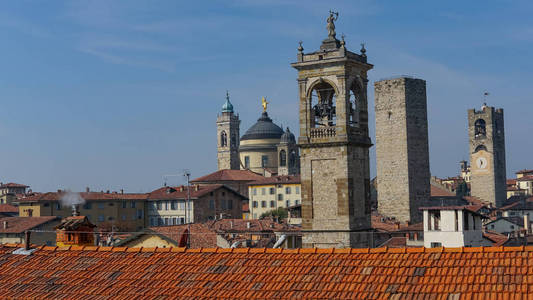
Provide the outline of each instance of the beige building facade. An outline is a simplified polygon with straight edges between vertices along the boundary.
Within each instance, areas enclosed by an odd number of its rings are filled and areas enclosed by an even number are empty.
[[[301,204],[301,191],[300,176],[274,176],[265,179],[256,181],[249,184],[249,202],[250,218],[257,219],[263,214],[279,208],[289,208],[289,207]]]

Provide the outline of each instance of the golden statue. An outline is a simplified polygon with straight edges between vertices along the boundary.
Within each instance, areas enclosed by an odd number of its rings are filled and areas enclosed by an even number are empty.
[[[263,112],[266,112],[267,108],[267,106],[269,103],[267,102],[265,97],[262,97],[262,102]]]

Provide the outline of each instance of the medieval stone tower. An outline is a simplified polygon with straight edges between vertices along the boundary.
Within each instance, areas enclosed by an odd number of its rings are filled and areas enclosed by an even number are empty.
[[[296,142],[294,134],[287,128],[286,130],[280,139],[280,142],[277,147],[278,153],[278,175],[292,175],[299,174],[300,169],[299,158],[299,151],[298,146]]]
[[[430,179],[427,112],[426,85],[425,80],[403,77],[375,82],[376,145],[377,174],[378,208],[379,213],[402,222],[408,221],[417,222],[422,221],[422,215],[418,208],[423,205],[427,204],[430,197]]]
[[[327,22],[328,38],[323,41],[319,51],[304,54],[302,46],[298,49],[297,62],[291,65],[298,70],[300,136],[298,140],[301,154],[302,214],[302,230],[307,231],[303,237],[303,247],[367,247],[365,234],[356,231],[370,229],[370,202],[369,149],[372,145],[368,133],[367,90],[367,73],[373,66],[367,62],[364,46],[359,54],[348,51],[345,47],[344,37],[341,42],[336,38],[334,22],[337,14],[330,12]]]
[[[501,206],[506,199],[506,172],[505,149],[504,122],[503,109],[495,109],[484,104],[479,111],[472,109],[468,110],[468,125],[470,153],[471,173],[471,195],[477,197],[498,207]]]
[[[239,116],[234,114],[233,107],[229,99],[229,95],[227,92],[226,97],[226,101],[223,106],[221,115],[218,115],[217,120],[217,152],[218,168],[219,170],[228,169],[238,170],[240,168],[239,157],[239,129],[240,123]]]

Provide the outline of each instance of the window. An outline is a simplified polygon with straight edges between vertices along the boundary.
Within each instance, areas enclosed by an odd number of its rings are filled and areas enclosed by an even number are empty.
[[[278,201],[282,201],[283,199],[283,194],[279,194],[278,193],[277,198]]]
[[[227,135],[225,131],[223,131],[221,132],[220,141],[220,146],[222,147],[226,147],[227,145]]]
[[[252,189],[252,194],[255,195],[257,195],[257,189],[255,188]]]
[[[178,225],[177,220],[176,216],[175,218],[174,216],[172,219],[172,225]]]
[[[153,210],[157,210],[157,205],[158,207],[157,202],[153,202],[151,203],[152,207]]]
[[[266,201],[261,201],[261,206],[262,208],[266,208],[267,206]]]
[[[249,169],[250,167],[250,158],[249,156],[245,156],[244,159],[244,165],[245,169]]]
[[[105,216],[104,215],[100,215],[99,214],[98,219],[99,222],[103,222],[105,220]]]
[[[455,220],[455,231],[459,231],[459,223],[458,210],[454,210]]]
[[[271,208],[275,207],[275,201],[270,201],[270,206]]]
[[[291,194],[291,187],[286,187],[285,190],[286,195],[287,194]]]
[[[294,167],[296,164],[296,151],[294,150],[292,150],[289,155],[289,167]]]
[[[179,224],[184,224],[185,222],[184,223],[185,219],[182,217],[180,217],[179,220]]]
[[[279,153],[279,165],[282,167],[286,166],[286,162],[287,158],[286,152],[285,150],[281,150]]]
[[[463,230],[465,231],[469,230],[469,215],[465,210],[463,213]]]
[[[300,200],[295,200],[295,205],[299,205],[300,204]]]
[[[492,229],[496,228],[494,227],[496,226],[492,224],[490,227]]]
[[[127,218],[126,215],[122,215],[121,218],[124,222]],[[152,221],[152,220],[151,219],[151,221]]]
[[[295,187],[295,192],[296,194],[300,194],[300,187],[298,186]]]
[[[226,209],[226,201],[223,199],[221,199],[220,203],[221,201],[221,209],[224,210]]]
[[[136,208],[136,202],[135,201],[131,201],[131,208]]]
[[[177,202],[178,202],[177,200],[173,200],[171,203],[171,210],[177,210]]]
[[[159,217],[158,220],[158,226],[162,226],[164,223],[163,219]]]
[[[266,189],[264,188],[262,188],[262,195],[265,195],[266,193]]]
[[[141,209],[137,209],[137,219],[143,219],[144,217],[143,210]]]
[[[228,199],[227,202],[227,209],[229,210],[233,209],[233,203],[232,199]]]
[[[127,208],[127,202],[126,201],[122,201],[122,208]]]
[[[510,229],[513,229],[514,231],[514,225],[510,225]]]
[[[168,226],[169,224],[169,218],[165,218],[164,221],[164,225]]]
[[[214,208],[215,210],[215,203],[214,199],[210,199],[209,202],[209,209],[213,210]]]
[[[290,200],[286,200],[286,207],[290,207]]]
[[[169,210],[169,202],[168,201],[164,201],[164,210]]]
[[[47,201],[45,204],[44,202],[44,207],[49,207],[50,205],[49,201],[48,203]]]
[[[258,202],[257,201],[253,201],[252,203],[252,207],[255,208],[259,207],[258,206]]]
[[[274,195],[275,193],[275,188],[269,188],[269,193],[270,195]]]
[[[181,210],[185,210],[185,201],[180,201],[178,202],[179,206],[180,211]]]
[[[108,221],[113,221],[114,219],[114,218],[110,216],[109,218],[108,216]]]
[[[98,203],[97,207],[98,205],[98,209],[104,209],[104,203]]]
[[[254,220],[255,219],[257,219],[257,214],[255,212],[253,215]]]
[[[261,166],[262,168],[266,168],[268,165],[268,156],[264,155],[261,158]]]
[[[428,226],[429,230],[437,231],[440,230],[440,211],[429,211],[429,217],[428,222],[429,222]]]
[[[443,245],[439,242],[432,242],[431,244],[431,248],[443,247],[441,246]]]
[[[56,203],[56,208],[57,210],[61,210],[61,203],[57,202],[59,203]]]

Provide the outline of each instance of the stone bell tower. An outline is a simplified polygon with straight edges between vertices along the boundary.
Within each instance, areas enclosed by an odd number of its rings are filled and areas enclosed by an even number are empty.
[[[360,55],[349,51],[345,47],[344,35],[340,41],[336,38],[334,22],[339,14],[330,12],[327,22],[328,36],[322,43],[320,50],[304,54],[301,42],[298,50],[297,61],[291,65],[298,70],[300,136],[298,142],[300,149],[302,196],[302,229],[306,232],[303,237],[303,246],[324,248],[335,247],[368,247],[366,235],[362,231],[370,229],[370,194],[369,149],[372,145],[368,132],[367,91],[367,73],[373,66],[367,63],[366,51],[363,44]]]
[[[229,94],[227,91],[226,96],[226,101],[222,108],[222,114],[217,116],[217,152],[218,170],[227,169],[237,170],[240,168],[239,159],[239,153],[238,149],[239,145],[239,129],[240,123],[239,116],[234,114],[233,107],[229,99]]]
[[[484,201],[499,207],[503,204],[506,199],[506,171],[505,148],[504,126],[503,109],[491,107],[484,104],[480,110],[472,109],[468,110],[468,127],[470,146],[471,182],[471,195],[479,198]]]

